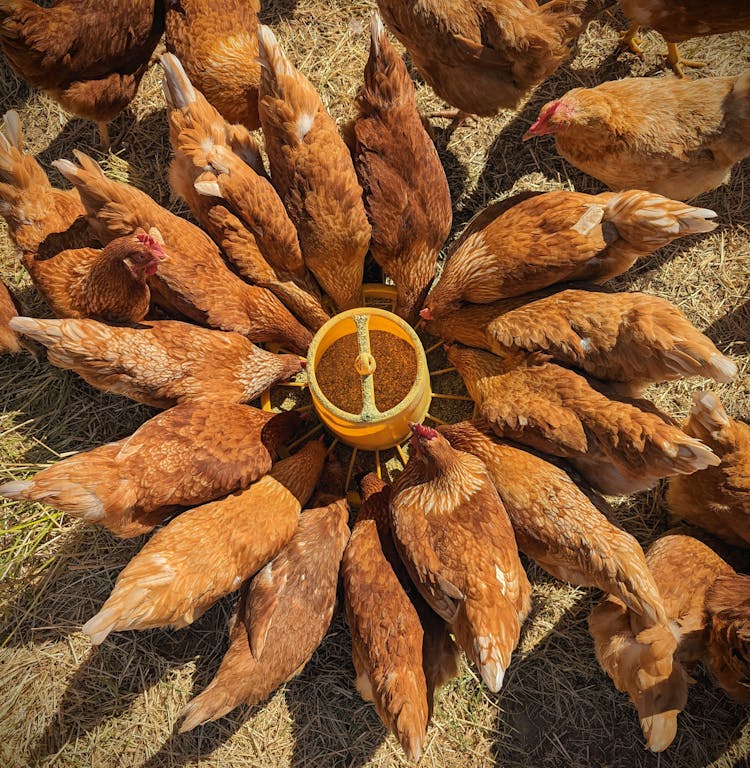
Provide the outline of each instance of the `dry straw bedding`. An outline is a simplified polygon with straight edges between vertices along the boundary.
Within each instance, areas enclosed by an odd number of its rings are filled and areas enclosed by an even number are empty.
[[[226,647],[227,599],[186,630],[118,633],[94,650],[78,629],[103,603],[120,569],[143,542],[123,541],[37,505],[1,504],[4,538],[1,554],[3,645],[0,655],[0,766],[113,767],[211,766],[380,767],[406,764],[400,749],[354,690],[348,635],[340,615],[304,673],[262,706],[238,710],[218,722],[178,737],[172,729],[182,705],[209,682]],[[427,768],[496,766],[723,767],[749,764],[750,728],[747,711],[733,704],[699,670],[673,746],[659,757],[645,751],[634,710],[598,668],[586,627],[587,613],[600,596],[593,591],[566,587],[530,565],[535,605],[500,695],[489,695],[468,667],[440,696],[422,764]],[[644,63],[617,48],[617,33],[626,26],[621,16],[607,15],[589,27],[574,61],[537,89],[520,109],[447,134],[438,120],[435,138],[450,184],[455,207],[453,239],[472,215],[488,203],[520,190],[570,188],[597,193],[602,188],[557,157],[549,138],[522,144],[519,139],[543,103],[573,87],[631,75],[663,76],[658,35],[646,35]],[[672,300],[725,351],[735,356],[743,373],[736,384],[717,388],[731,416],[750,415],[747,378],[750,319],[750,163],[736,168],[730,184],[697,201],[719,212],[720,226],[713,234],[677,241],[617,281],[618,288],[644,290]],[[93,390],[69,372],[23,357],[0,361],[0,474],[20,479],[68,454],[128,435],[152,413],[149,409]],[[97,156],[111,176],[129,181],[180,213],[185,208],[170,197],[166,173],[170,157],[158,66],[150,70],[132,107],[111,126],[112,137],[122,137],[112,153],[100,154],[95,125],[70,118],[54,102],[24,86],[0,63],[0,107],[19,109],[31,149],[46,166],[78,147]],[[374,3],[363,0],[276,0],[264,3],[263,21],[271,25],[296,65],[310,78],[338,122],[349,117],[367,53],[368,17]],[[684,43],[686,56],[706,58],[708,75],[737,74],[750,64],[750,34],[736,34]],[[669,526],[660,488],[613,502],[617,520],[646,544]],[[6,235],[0,232],[0,270],[33,315],[47,313],[13,256]],[[655,388],[649,393],[657,404],[682,418],[688,410],[691,391],[703,383],[693,380]],[[441,108],[441,101],[416,77],[419,105],[425,109]]]

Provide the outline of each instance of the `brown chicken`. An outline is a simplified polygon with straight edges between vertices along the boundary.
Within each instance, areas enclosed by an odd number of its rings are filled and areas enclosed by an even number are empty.
[[[445,174],[433,142],[422,124],[415,100],[414,87],[405,64],[388,41],[379,16],[375,14],[372,19],[370,53],[365,70],[365,83],[357,96],[358,118],[349,126],[347,137],[360,183],[364,190],[364,202],[372,229],[371,254],[394,281],[397,291],[396,313],[413,324],[435,274],[438,254],[450,231],[452,219],[451,198]]]
[[[693,393],[694,405],[683,429],[685,433],[701,440],[720,458],[721,463],[687,477],[671,478],[666,495],[667,505],[674,515],[710,532],[731,544],[750,548],[750,424],[730,419],[716,396],[710,392]]]
[[[704,65],[700,62],[688,61],[681,59],[676,43],[695,37],[711,35],[746,29],[750,29],[750,5],[744,0],[713,0],[709,4],[702,0],[620,0],[620,5],[624,14],[632,23],[630,30],[624,35],[623,40],[638,57],[643,58],[643,54],[636,36],[640,27],[652,28],[659,32],[666,40],[668,49],[667,60],[677,75],[684,76],[681,65],[697,67]]]
[[[361,291],[365,256],[368,249],[371,233],[362,199],[362,192],[348,150],[313,86],[287,59],[269,28],[261,25],[258,32],[262,70],[261,77],[259,111],[274,184],[297,231],[305,263],[340,311],[362,305]]]
[[[645,555],[672,624],[669,634],[660,627],[646,627],[640,617],[632,614],[618,598],[610,596],[591,612],[589,623],[598,661],[619,690],[628,694],[638,713],[647,746],[654,752],[664,751],[672,742],[676,734],[678,713],[686,706],[690,671],[702,659],[725,690],[740,702],[750,702],[750,577],[735,574],[731,567],[705,545],[690,536],[668,534],[653,544]]]
[[[155,47],[164,30],[164,0],[109,0],[105,3],[88,0],[56,0],[50,8],[42,8],[30,0],[0,0],[0,45],[9,63],[19,76],[35,88],[42,89],[69,111],[78,116],[98,123],[103,143],[108,146],[109,138],[106,124],[127,107],[135,95]]]
[[[242,405],[209,402],[177,406],[153,417],[128,437],[70,457],[38,473],[29,480],[8,482],[0,487],[0,496],[41,502],[106,528],[120,537],[132,537],[147,533],[181,508],[202,504],[247,486],[268,472],[280,446],[299,430],[300,418],[294,412],[275,414]]]
[[[105,325],[92,320],[52,320],[18,318],[12,321],[13,329],[48,347],[48,360],[59,367],[73,370],[92,386],[129,397],[157,408],[168,408],[176,404],[207,400],[229,403],[250,402],[275,383],[292,377],[302,369],[304,361],[295,355],[278,355],[257,347],[239,334],[212,330],[176,321],[147,321],[134,328]]]
[[[427,726],[432,709],[434,690],[457,673],[456,650],[444,623],[425,603],[412,584],[396,551],[390,530],[389,507],[391,488],[371,473],[359,481],[363,503],[342,560],[342,578],[344,589],[344,609],[352,640],[352,653],[356,676],[356,687],[363,699],[373,702],[381,721],[396,736],[410,760],[418,761],[424,749]]]
[[[170,139],[174,152],[170,175],[171,188],[185,200],[200,223],[220,246],[243,277],[274,292],[289,309],[311,328],[318,329],[329,317],[322,307],[317,286],[305,267],[296,231],[277,193],[265,174],[258,146],[250,134],[239,126],[230,126],[191,84],[180,63],[174,56],[166,55],[161,59],[165,74],[164,89],[169,109]]]
[[[547,356],[517,352],[501,357],[455,344],[448,347],[448,360],[457,368],[478,408],[481,415],[498,435],[570,461],[595,489],[611,495],[629,494],[652,487],[662,477],[677,474],[687,474],[718,464],[719,460],[703,442],[686,435],[666,416],[645,400],[628,401],[611,398],[594,388],[584,376],[550,362]]]
[[[387,25],[405,47],[418,70],[436,93],[463,113],[487,116],[496,114],[500,108],[513,108],[527,91],[553,74],[559,66],[571,57],[576,39],[585,29],[589,21],[612,2],[605,0],[556,0],[540,5],[534,0],[378,0],[378,5]]]
[[[631,191],[594,195],[565,191],[542,193],[523,193],[490,206],[475,216],[452,247],[440,279],[428,296],[421,315],[429,321],[457,308],[462,300],[477,303],[488,303],[499,299],[523,295],[557,283],[584,280],[600,283],[624,272],[637,261],[681,236],[714,230],[716,223],[706,220],[717,216],[713,211],[693,207],[645,192]]]
[[[14,110],[4,114],[4,132],[0,132],[0,213],[7,222],[9,234],[22,263],[49,259],[66,250],[100,245],[85,221],[85,211],[77,190],[60,190],[52,187],[45,172],[33,156],[24,152],[24,138],[19,116]]]
[[[166,41],[168,50],[175,54],[182,63],[190,79],[206,98],[229,123],[241,123],[251,131],[260,126],[258,114],[258,91],[260,79],[260,66],[257,61],[258,51],[257,33],[259,0],[167,0],[166,25]]]
[[[255,342],[277,342],[300,354],[304,354],[312,337],[270,292],[260,287],[248,285],[230,271],[221,258],[218,248],[204,232],[194,225],[160,206],[146,194],[127,184],[108,179],[96,162],[82,153],[74,151],[78,164],[65,160],[54,161],[53,165],[77,188],[85,205],[89,223],[100,238],[105,242],[140,229],[158,228],[164,240],[164,248],[169,257],[149,282],[154,300],[166,309],[182,314],[194,321],[224,330],[237,331]]]
[[[340,562],[350,533],[347,526],[348,504],[342,499],[324,507],[302,512],[295,535],[275,558],[264,567],[243,590],[230,630],[230,646],[213,680],[205,690],[188,704],[184,711],[180,732],[188,731],[205,722],[218,719],[241,704],[255,704],[265,699],[277,688],[301,672],[323,639],[333,615]]]
[[[503,300],[485,305],[468,305],[427,324],[427,331],[446,340],[486,349],[500,356],[516,350],[549,354],[555,360],[580,369],[601,380],[618,383],[618,391],[636,396],[650,383],[692,376],[710,377],[722,382],[730,382],[737,374],[737,365],[721,353],[709,339],[695,328],[678,308],[665,299],[642,293],[630,292],[610,293],[588,286],[580,289],[568,289],[536,298],[532,295],[519,300]]]
[[[150,306],[151,294],[147,279],[157,274],[166,254],[159,241],[160,235],[153,227],[150,234],[141,231],[112,240],[102,248],[88,247],[64,250],[47,259],[27,257],[22,260],[35,285],[56,316],[63,318],[93,318],[115,323],[138,322],[146,316]]]
[[[445,438],[433,429],[412,423],[412,453],[406,467],[394,484],[391,503],[392,532],[399,552],[410,576],[427,602],[451,627],[458,644],[474,663],[488,688],[495,693],[499,690],[520,635],[520,627],[530,608],[530,585],[519,559],[513,531],[502,503],[482,462],[472,455],[453,449]]]
[[[9,322],[18,315],[18,308],[12,296],[3,282],[0,280],[0,354],[9,353],[16,353],[21,351],[21,344],[20,339],[16,332],[10,327]]]
[[[554,133],[558,153],[570,163],[613,189],[637,189],[648,190],[676,200],[688,200],[728,182],[733,166],[750,155],[750,74],[749,70],[738,76],[680,80],[671,77],[653,78],[628,78],[604,83],[594,88],[576,88],[542,107],[538,118],[523,138]],[[655,226],[662,224],[654,214]]]
[[[577,486],[566,472],[536,456],[506,443],[493,441],[486,433],[491,431],[486,425],[482,431],[470,422],[438,427],[454,448],[474,455],[484,463],[509,516],[519,548],[542,568],[557,578],[579,586],[596,587],[619,598],[648,625],[667,623],[664,607],[639,543],[628,533],[610,521],[603,511],[610,511],[602,498],[593,500]]]
[[[112,593],[99,612],[82,627],[95,646],[101,644],[112,631],[137,630],[166,626],[181,628],[192,623],[221,598],[236,589],[280,552],[295,533],[300,511],[311,495],[323,466],[327,448],[319,441],[312,441],[292,456],[275,464],[267,475],[243,490],[216,501],[184,512],[155,534],[119,575]]]

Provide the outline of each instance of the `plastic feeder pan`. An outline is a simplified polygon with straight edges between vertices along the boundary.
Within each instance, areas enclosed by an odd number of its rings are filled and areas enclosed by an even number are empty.
[[[422,343],[412,328],[398,316],[383,309],[363,307],[339,313],[320,328],[310,344],[307,359],[307,377],[313,405],[321,420],[343,443],[358,449],[373,451],[394,447],[405,440],[409,433],[408,422],[422,422],[426,415],[432,398],[430,375]],[[374,375],[378,362],[371,353],[369,333],[373,331],[385,332],[406,341],[413,350],[416,358],[416,375],[410,390],[402,400],[385,412],[377,410]],[[356,415],[343,410],[330,401],[320,387],[316,375],[316,366],[330,346],[339,339],[356,333],[359,353],[350,363],[361,377],[363,409]]]

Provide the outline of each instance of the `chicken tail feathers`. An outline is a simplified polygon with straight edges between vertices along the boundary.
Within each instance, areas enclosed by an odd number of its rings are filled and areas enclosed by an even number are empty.
[[[681,665],[674,662],[673,655],[677,645],[677,631],[669,624],[650,627],[636,635],[632,632],[628,608],[615,598],[609,597],[592,610],[589,619],[589,629],[594,641],[596,656],[602,668],[613,681],[617,689],[628,694],[637,711],[648,748],[655,752],[663,751],[670,745],[676,734],[676,717],[686,704],[688,677]]]
[[[239,702],[234,699],[218,678],[214,679],[204,691],[190,701],[183,710],[180,716],[182,721],[178,730],[181,734],[192,730],[200,725],[220,718],[236,707]]]
[[[17,112],[10,110],[4,114],[4,129],[0,133],[0,216],[13,217],[21,221],[29,218],[29,211],[22,213],[19,209],[24,206],[24,193],[39,195],[40,190],[51,190],[51,186],[45,173],[33,156],[24,153],[24,138],[21,123]]]
[[[719,442],[727,442],[727,431],[731,429],[731,421],[725,411],[719,399],[713,392],[707,391],[693,392],[693,406],[691,410],[688,424],[686,428],[689,433],[699,437],[710,438]]]
[[[9,325],[15,332],[22,334],[31,338],[47,347],[49,347],[60,341],[63,335],[61,331],[61,326],[64,321],[52,319],[39,319],[27,317],[16,317],[9,320]]]
[[[163,89],[168,106],[172,109],[184,109],[190,106],[196,99],[196,92],[181,63],[175,55],[168,53],[161,56],[160,63],[164,71]]]
[[[415,103],[415,98],[413,84],[403,61],[397,54],[389,41],[379,13],[373,13],[371,20],[371,36],[369,57],[364,72],[364,84],[357,97],[357,105],[361,113],[365,114],[373,110],[382,110],[397,105]]]
[[[107,637],[110,633],[116,629],[120,616],[119,605],[109,605],[110,601],[108,600],[104,607],[82,627],[82,632],[89,637],[93,645],[100,645]]]
[[[620,236],[631,244],[636,250],[649,253],[679,237],[691,234],[709,232],[716,228],[717,223],[710,220],[716,218],[717,214],[709,209],[695,207],[649,192],[637,190],[629,190],[612,195],[605,208],[604,219],[615,226]]]
[[[517,612],[508,604],[503,605],[503,601],[493,604],[487,611],[471,600],[463,600],[460,605],[458,613],[452,627],[458,643],[475,664],[484,682],[492,692],[498,692],[502,686],[505,673],[510,663],[511,655],[517,644],[520,632],[520,624]]]

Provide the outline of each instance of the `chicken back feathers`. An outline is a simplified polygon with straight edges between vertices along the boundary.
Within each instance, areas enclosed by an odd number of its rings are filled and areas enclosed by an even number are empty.
[[[498,691],[520,635],[520,626],[530,607],[530,586],[520,562],[512,528],[502,504],[482,462],[469,454],[454,450],[443,436],[428,427],[412,424],[414,453],[394,485],[391,512],[394,540],[411,577],[428,603],[442,618],[450,623],[457,642],[473,661],[490,690]]]
[[[429,712],[427,684],[423,667],[424,634],[419,616],[398,576],[399,563],[393,563],[392,558],[397,556],[391,540],[389,547],[381,541],[390,537],[388,518],[388,504],[390,489],[373,477],[366,480],[363,490],[363,503],[342,560],[345,617],[352,637],[352,656],[357,677],[356,686],[363,699],[372,701],[381,720],[396,736],[410,760],[418,760],[424,749]],[[366,497],[368,483],[379,490]]]
[[[85,210],[77,190],[59,190],[52,187],[45,172],[33,156],[24,152],[24,138],[19,116],[14,110],[4,114],[4,131],[0,133],[0,213],[7,222],[10,236],[24,264],[38,257],[47,259],[67,249],[92,245],[96,242],[85,220]]]
[[[239,126],[229,125],[190,82],[180,62],[171,54],[162,57],[171,141],[174,155],[170,170],[170,183],[173,190],[185,200],[200,223],[208,231],[243,277],[274,292],[307,326],[317,329],[329,318],[321,306],[318,289],[304,265],[296,231],[276,191],[266,176],[258,145],[249,133]]]
[[[480,412],[497,434],[571,461],[593,486],[602,492],[616,495],[630,493],[653,486],[659,478],[675,474],[688,474],[718,463],[718,459],[707,446],[683,432],[648,402],[616,400],[593,388],[584,377],[551,362],[545,356],[520,352],[511,353],[501,358],[486,352],[452,344],[447,353],[449,361],[456,366]]]
[[[169,625],[180,628],[192,623],[218,600],[236,589],[275,556],[294,534],[302,505],[307,502],[320,475],[325,457],[325,448],[320,441],[306,444],[298,453],[275,464],[268,474],[245,489],[219,500],[184,512],[155,534],[119,575],[112,593],[96,616],[84,625],[83,630],[97,646],[113,631],[144,629]]]
[[[258,113],[258,91],[260,80],[260,66],[257,61],[258,51],[257,29],[260,4],[257,0],[181,0],[167,2],[166,23],[166,40],[168,49],[181,61],[190,79],[206,98],[228,122],[241,124],[254,131],[260,124]]]
[[[156,226],[164,241],[164,248],[168,255],[157,275],[152,277],[150,285],[155,301],[169,310],[177,312],[197,322],[243,334],[255,342],[275,341],[286,345],[293,351],[304,354],[312,336],[269,291],[243,282],[229,270],[221,258],[218,248],[204,232],[186,220],[166,210],[144,193],[130,185],[108,179],[96,162],[82,153],[74,151],[78,164],[60,159],[53,164],[78,189],[85,206],[89,223],[104,242],[139,229],[148,231]]]
[[[92,320],[49,320],[18,318],[12,321],[14,329],[47,347],[49,361],[59,367],[73,370],[91,385],[160,408],[167,408],[176,404],[208,400],[235,403],[250,402],[275,383],[289,378],[302,370],[302,360],[295,355],[278,355],[259,348],[239,334],[212,330],[176,321],[148,321],[136,327],[109,326]]]
[[[188,704],[184,711],[180,732],[188,731],[205,722],[217,719],[243,703],[254,704],[264,700],[279,686],[301,672],[324,637],[333,615],[340,562],[350,533],[347,526],[348,506],[343,499],[324,507],[305,511],[299,518],[298,527],[292,538],[276,557],[263,568],[243,590],[230,634],[230,646],[214,678],[206,689]]]
[[[656,752],[665,750],[674,739],[677,727],[677,717],[687,702],[688,669],[705,657],[710,637],[710,613],[707,609],[707,594],[716,580],[735,577],[731,567],[705,545],[690,536],[680,535],[667,535],[656,541],[646,553],[647,562],[662,597],[667,614],[672,623],[668,634],[662,627],[646,628],[641,618],[630,613],[618,598],[610,596],[591,612],[589,623],[598,661],[620,691],[627,692],[639,714],[642,729],[649,748]],[[736,592],[734,605],[741,605]],[[725,644],[723,654],[730,651]]]
[[[520,307],[505,299],[488,305],[468,305],[428,324],[428,331],[446,340],[486,349],[499,355],[515,350],[544,353],[565,364],[576,367],[601,380],[628,383],[630,393],[636,395],[649,383],[697,375],[728,383],[738,373],[735,363],[720,353],[713,343],[690,323],[680,310],[665,299],[637,292],[609,293],[587,286],[580,289],[568,289],[538,298],[529,295]]]
[[[599,508],[608,508],[602,498],[594,504],[563,470],[526,451],[492,439],[469,422],[438,428],[454,448],[471,453],[483,462],[510,518],[519,548],[542,568],[556,577],[579,586],[593,586],[618,597],[649,626],[659,624],[666,625],[667,620],[661,598],[649,570],[642,550],[636,539],[608,519]]]
[[[483,303],[525,294],[561,282],[584,280],[600,283],[626,271],[640,258],[646,256],[680,236],[713,230],[717,224],[706,220],[717,216],[713,211],[693,207],[646,192],[632,190],[616,194],[589,195],[575,192],[524,193],[493,205],[476,215],[450,250],[447,263],[439,281],[428,295],[422,315],[429,320],[455,309],[461,300]]]
[[[637,189],[648,190],[675,200],[689,200],[726,182],[734,165],[750,155],[750,69],[735,77],[708,77],[695,80],[671,78],[628,78],[604,83],[594,88],[576,88],[544,107],[524,138],[551,133],[555,135],[557,152],[573,165],[614,189]]]
[[[294,413],[275,414],[240,405],[213,403],[197,403],[177,406],[150,419],[129,437],[65,459],[25,481],[13,481],[0,486],[0,496],[41,502],[102,526],[121,537],[130,537],[147,533],[180,508],[201,504],[247,486],[269,471],[278,449],[299,428],[300,418]]]
[[[340,310],[360,306],[364,260],[369,244],[371,232],[362,200],[362,194],[349,153],[339,134],[335,123],[328,114],[310,82],[294,68],[282,51],[270,29],[261,25],[258,32],[262,67],[259,110],[274,184],[297,231],[305,263]]]
[[[387,25],[405,47],[416,67],[439,96],[465,113],[487,116],[496,114],[499,109],[514,107],[528,90],[548,77],[572,55],[573,44],[592,18],[609,3],[596,0],[553,0],[541,6],[534,0],[378,0],[378,5]]]
[[[435,274],[438,253],[450,231],[452,216],[450,192],[441,162],[433,143],[422,123],[416,104],[413,85],[406,66],[389,42],[378,16],[374,14],[371,27],[370,55],[365,70],[365,82],[357,97],[359,115],[349,128],[349,143],[358,177],[364,191],[365,206],[372,229],[371,254],[396,284],[397,296],[395,312],[410,322],[414,322]]]
[[[710,392],[699,392],[693,394],[694,404],[689,417],[683,428],[685,433],[701,440],[719,456],[721,463],[686,477],[671,478],[666,495],[667,504],[673,514],[718,536],[731,544],[750,548],[750,424],[728,418],[717,396]]]
[[[0,46],[13,69],[32,86],[44,90],[71,112],[81,117],[100,122],[108,122],[131,102],[147,69],[150,57],[164,30],[164,0],[112,0],[106,4],[87,0],[58,0],[49,8],[44,8],[29,0],[0,0]]]

